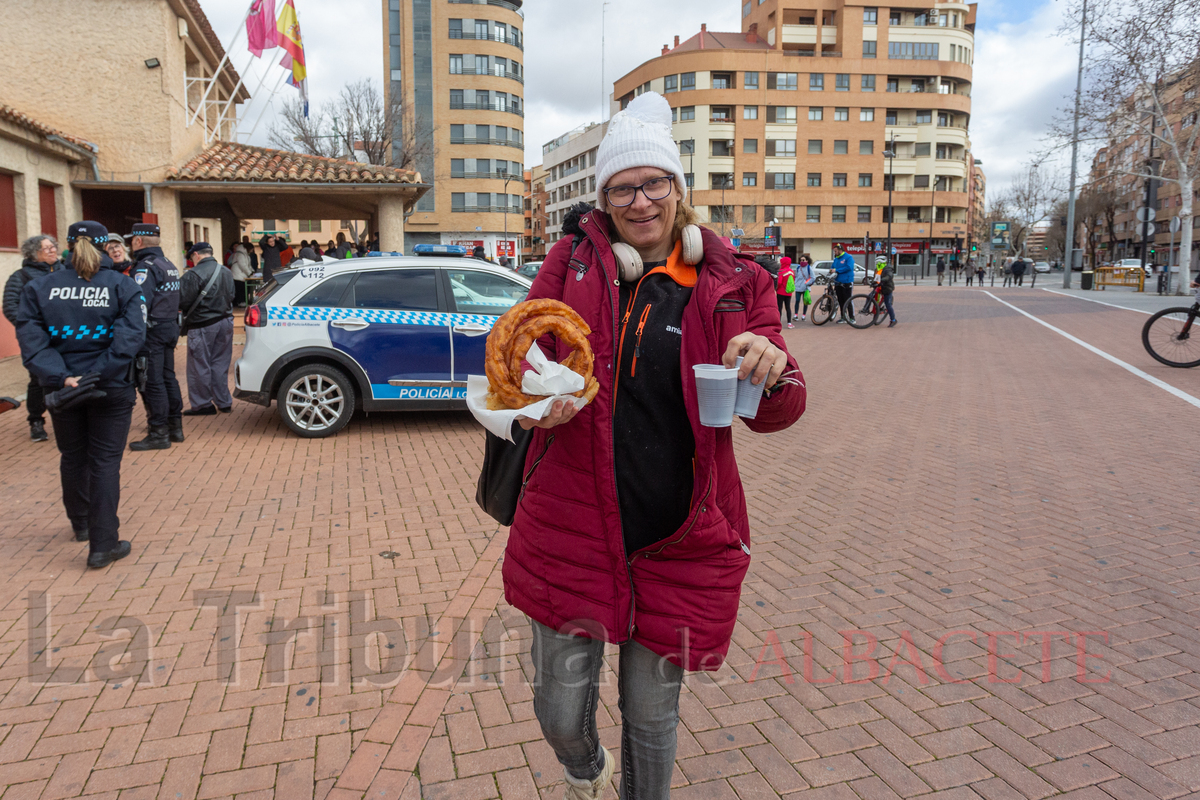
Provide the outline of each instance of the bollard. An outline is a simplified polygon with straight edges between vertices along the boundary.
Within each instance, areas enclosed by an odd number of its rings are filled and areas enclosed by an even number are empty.
[[[1038,273],[1035,269],[1033,272],[1031,283],[1031,288],[1034,288],[1036,284],[1036,281]]]

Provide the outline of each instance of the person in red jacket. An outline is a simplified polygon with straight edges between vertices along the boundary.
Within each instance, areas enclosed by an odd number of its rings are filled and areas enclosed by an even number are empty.
[[[605,642],[618,644],[624,797],[667,798],[675,757],[679,689],[684,670],[717,670],[728,652],[751,550],[748,514],[732,446],[732,429],[701,426],[693,365],[720,363],[732,368],[743,357],[739,373],[767,390],[754,419],[743,420],[753,432],[783,431],[802,415],[807,397],[802,377],[784,343],[772,277],[751,259],[731,252],[714,233],[695,224],[665,98],[646,92],[613,117],[596,159],[600,210],[576,207],[566,220],[566,234],[548,254],[528,297],[563,300],[590,326],[599,394],[581,410],[558,402],[546,418],[520,424],[534,431],[525,468],[527,480],[513,520],[502,568],[507,601],[532,619],[535,714],[566,775],[568,799],[600,798],[616,764],[596,738],[597,690]],[[538,342],[546,356],[562,362],[571,348],[550,336]]]
[[[787,328],[794,328],[792,317],[791,301],[795,288],[795,272],[792,266],[792,260],[787,256],[783,256],[780,260],[780,269],[776,279],[776,289],[778,309],[782,319],[783,313],[786,309]]]

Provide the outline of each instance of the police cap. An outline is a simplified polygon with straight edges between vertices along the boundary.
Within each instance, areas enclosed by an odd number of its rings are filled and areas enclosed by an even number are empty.
[[[103,225],[96,221],[84,220],[70,225],[67,238],[68,245],[72,245],[79,237],[88,237],[95,243],[102,245],[107,242],[109,234],[107,230]]]
[[[149,223],[134,224],[132,231],[129,235],[131,238],[135,236],[152,237],[160,237],[160,225]]]
[[[208,251],[212,253],[213,249],[212,245],[206,242],[197,242],[190,247],[185,255],[189,258],[194,254],[200,251]]]

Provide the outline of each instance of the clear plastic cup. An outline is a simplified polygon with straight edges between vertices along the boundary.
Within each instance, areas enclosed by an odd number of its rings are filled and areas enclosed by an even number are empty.
[[[737,394],[737,370],[725,368],[721,365],[693,365],[696,382],[700,421],[704,427],[729,427],[732,423]]]
[[[751,382],[752,374],[746,378],[737,380],[737,385],[734,415],[747,419],[754,419],[764,393],[764,384],[755,385]],[[744,357],[738,357],[735,369],[740,367]]]

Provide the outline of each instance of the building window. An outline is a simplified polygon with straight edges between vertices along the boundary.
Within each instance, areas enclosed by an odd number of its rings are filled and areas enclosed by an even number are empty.
[[[887,109],[885,116],[885,125],[897,125],[897,111],[894,109]]]
[[[796,143],[794,139],[785,140],[767,139],[766,156],[785,157],[795,157],[796,153],[795,147]]]
[[[743,173],[742,184],[745,187],[753,187],[757,186],[757,173],[753,172]]]
[[[814,154],[818,155],[822,153],[822,140],[808,140],[808,154]]]
[[[681,155],[687,155],[694,154],[695,150],[695,139],[689,139],[679,141],[679,149]]]
[[[758,139],[743,139],[743,153],[748,154],[753,154],[758,152],[757,145]]]
[[[850,74],[837,74],[835,77],[835,91],[849,91],[850,87]]]
[[[690,72],[680,74],[680,91],[695,90],[695,72]]]
[[[748,90],[757,90],[759,87],[759,73],[755,71],[756,72],[744,72],[744,88]]]
[[[939,44],[935,42],[889,42],[889,59],[938,60]]]
[[[864,109],[860,109],[860,121],[865,121],[870,122],[874,121],[874,109],[862,108]]]
[[[733,223],[733,206],[723,206],[715,205],[709,207],[709,220],[713,223]]]
[[[833,173],[833,187],[846,187],[847,183],[847,173]]]
[[[808,121],[821,121],[823,118],[823,108],[819,107],[810,107],[808,110]]]
[[[733,142],[730,140],[710,140],[711,151],[711,155],[715,157],[727,157],[733,155]]]
[[[664,79],[664,93],[670,93],[678,91],[678,75],[667,75]]]
[[[792,124],[796,124],[796,107],[792,106],[787,107],[781,106],[767,106],[767,123]]]
[[[10,174],[0,173],[0,247],[17,248],[19,244],[14,176]]]
[[[727,106],[710,106],[710,122],[731,122],[733,117],[733,107]]]
[[[861,91],[868,92],[874,92],[876,89],[876,75],[861,75]]]
[[[463,55],[449,55],[450,66],[449,70],[450,74],[463,74]]]
[[[873,7],[868,7],[863,9],[863,20],[864,24],[874,25],[877,24],[878,12],[877,8]]]
[[[835,112],[834,121],[848,121],[849,117],[849,112],[848,108],[835,108]]]
[[[877,56],[877,42],[872,40],[864,40],[862,44],[862,58],[875,59]]]
[[[921,220],[921,207],[907,207],[907,221],[920,222]]]
[[[898,26],[902,24],[902,11],[894,10],[889,12],[889,25]]]
[[[688,188],[694,188],[694,173],[685,173],[685,183]]]
[[[886,85],[886,92],[898,92],[898,79],[893,78],[889,78]]]
[[[927,142],[920,142],[915,143],[914,152],[916,157],[929,157],[931,154],[931,143]]]
[[[860,140],[859,155],[873,155],[873,140]]]
[[[757,206],[742,206],[741,217],[741,222],[744,224],[757,222]]]
[[[821,173],[807,173],[807,187],[820,187],[822,179]]]
[[[927,109],[928,110],[917,110],[915,113],[915,120],[916,124],[928,124],[932,122],[932,111]]]
[[[712,89],[727,89],[732,88],[734,81],[734,75],[731,73],[712,72]]]
[[[869,206],[858,206],[857,221],[860,223],[870,223],[872,220],[872,208]]]
[[[320,233],[322,230],[322,220],[302,220],[304,219],[298,221],[299,232],[304,233]]]
[[[846,223],[846,206],[832,206],[832,223]]]
[[[873,175],[869,173],[860,173],[858,177],[858,186],[864,188],[872,187],[873,181]]]
[[[834,154],[848,154],[848,140],[834,140]]]
[[[678,122],[678,107],[671,107],[671,115],[672,123]]]
[[[686,106],[680,108],[680,121],[690,121],[695,120],[695,106]]]
[[[795,173],[767,173],[767,188],[779,190],[795,190]]]
[[[710,173],[710,190],[732,189],[734,187],[733,180],[733,175],[729,173]]]
[[[823,91],[824,87],[824,74],[810,74],[810,91]]]
[[[794,206],[764,206],[764,222],[777,221],[782,222],[793,221],[795,217],[795,211]]]
[[[928,175],[914,175],[913,180],[913,184],[914,188],[929,188],[930,183],[930,179]]]
[[[463,212],[465,209],[465,193],[451,193],[451,208],[452,212]]]
[[[758,118],[758,106],[745,106],[743,109],[743,119],[748,120],[754,120]]]
[[[885,175],[883,183],[883,190],[890,191],[895,189],[895,175]]]
[[[767,75],[767,89],[771,89],[787,91],[795,91],[798,87],[797,79],[798,77],[797,73],[781,73],[769,72]]]
[[[948,114],[944,112],[939,112],[938,117],[938,127],[947,127],[951,126],[952,121],[952,117]]]
[[[806,215],[806,222],[811,223],[820,223],[820,206],[809,206],[807,206]]]

